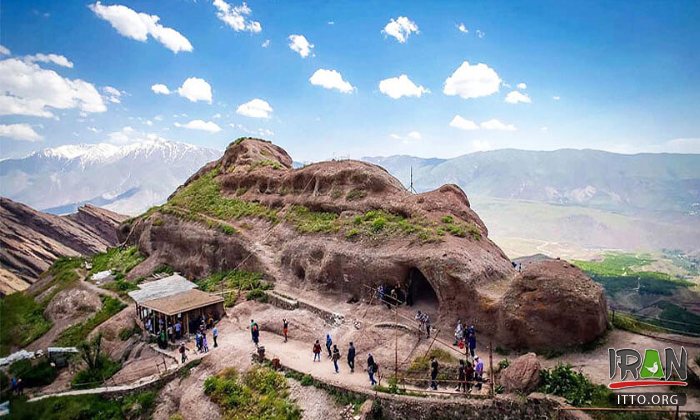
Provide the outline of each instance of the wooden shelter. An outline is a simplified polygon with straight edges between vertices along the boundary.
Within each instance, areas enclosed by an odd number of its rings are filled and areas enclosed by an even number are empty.
[[[166,340],[171,339],[169,329],[171,333],[175,331],[175,325],[179,322],[181,334],[185,335],[195,331],[204,320],[212,319],[219,320],[225,313],[222,297],[198,290],[196,285],[178,274],[174,274],[162,279],[140,284],[139,289],[128,293],[131,298],[135,301],[137,314],[150,333],[157,334],[164,330],[166,334]]]

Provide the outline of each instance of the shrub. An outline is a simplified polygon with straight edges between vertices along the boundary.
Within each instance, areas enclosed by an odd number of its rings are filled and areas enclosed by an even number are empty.
[[[259,289],[255,289],[250,291],[246,294],[246,299],[249,300],[253,300],[265,303],[268,299],[267,295],[263,290]]]
[[[135,323],[130,327],[126,327],[122,328],[119,332],[119,337],[121,341],[125,341],[127,340],[132,336],[137,334],[141,334],[141,330],[139,326]]]
[[[346,239],[352,239],[356,237],[360,234],[359,230],[355,228],[353,228],[346,232]]]
[[[506,358],[501,360],[498,363],[498,371],[501,371],[506,368],[510,365],[510,361]]]
[[[610,393],[604,386],[593,384],[583,373],[574,371],[571,365],[559,363],[557,366],[551,369],[544,369],[540,371],[541,380],[540,391],[545,393],[557,395],[565,398],[569,404],[576,406],[591,406],[594,402],[597,404],[604,404],[609,397]]]
[[[300,382],[302,386],[308,386],[313,385],[314,381],[312,376],[308,374],[306,374],[301,378]]]
[[[443,217],[442,216],[441,220],[443,223],[447,224],[451,224],[455,221],[454,220],[453,216],[449,215],[447,215]]]
[[[240,419],[286,419],[295,420],[301,418],[301,410],[289,398],[288,386],[284,377],[278,373],[266,367],[256,366],[242,376],[233,368],[227,368],[215,376],[207,378],[204,383],[204,393],[214,402],[221,407],[225,417]]]
[[[39,304],[30,296],[22,292],[17,292],[0,299],[0,319],[2,323],[2,328],[0,328],[0,355],[8,355],[13,347],[24,347],[48,331],[51,327],[52,323],[43,316],[44,305]]]
[[[140,254],[136,246],[132,246],[123,248],[119,247],[112,248],[103,253],[95,255],[92,259],[92,267],[89,274],[93,274],[104,271],[111,270],[116,273],[121,273],[124,275],[131,271],[136,266],[142,262],[145,258]]]
[[[9,372],[11,375],[22,379],[22,381],[25,387],[33,387],[44,386],[52,383],[58,375],[57,371],[47,359],[43,359],[37,363],[34,363],[27,359],[14,362],[10,367]]]
[[[71,386],[77,389],[92,388],[98,386],[108,379],[121,369],[121,364],[112,360],[102,352],[101,346],[102,340],[102,335],[98,334],[92,339],[79,344],[80,356],[86,364],[86,368],[78,372],[71,381]]]
[[[353,189],[346,194],[346,200],[348,201],[352,201],[359,200],[366,197],[367,193],[365,191],[358,189]]]

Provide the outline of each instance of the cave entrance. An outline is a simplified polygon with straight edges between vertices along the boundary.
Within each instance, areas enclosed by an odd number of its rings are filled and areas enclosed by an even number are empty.
[[[408,286],[407,304],[423,311],[430,310],[437,310],[439,306],[439,301],[436,293],[426,278],[421,271],[414,267],[409,270],[407,282]]]

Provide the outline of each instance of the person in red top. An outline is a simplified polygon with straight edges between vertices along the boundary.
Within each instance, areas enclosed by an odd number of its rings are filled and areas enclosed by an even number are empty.
[[[283,328],[284,342],[287,342],[288,340],[288,328],[289,324],[287,320],[285,319],[283,319]]]
[[[316,340],[316,341],[313,347],[314,359],[313,358],[314,363],[318,358],[319,363],[321,360],[320,354],[321,352],[321,346],[319,340]]]

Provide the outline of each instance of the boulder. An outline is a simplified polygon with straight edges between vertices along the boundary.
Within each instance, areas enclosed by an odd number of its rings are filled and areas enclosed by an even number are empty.
[[[536,353],[527,353],[511,362],[511,364],[501,372],[499,381],[507,393],[518,393],[527,394],[537,389],[540,382],[540,374],[541,366],[535,354]]]
[[[602,286],[595,282],[578,268],[563,260],[543,260],[528,265],[513,282],[503,298],[501,309],[501,326],[499,334],[505,344],[513,348],[544,349],[563,349],[578,346],[593,341],[606,332],[608,321],[607,303]]]

